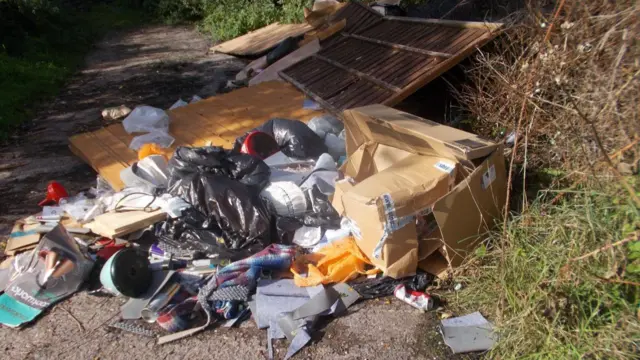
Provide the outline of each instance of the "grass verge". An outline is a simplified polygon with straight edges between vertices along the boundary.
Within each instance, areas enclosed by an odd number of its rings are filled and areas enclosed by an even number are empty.
[[[94,41],[109,31],[138,25],[148,20],[141,12],[122,6],[99,4],[78,10],[54,8],[16,9],[10,19],[7,11],[0,18],[14,22],[6,26],[7,32],[0,39],[2,43],[0,50],[0,140],[6,140],[11,132],[21,123],[33,116],[38,103],[55,95],[64,83],[83,62],[85,56]]]
[[[463,276],[456,279],[467,284],[452,303],[461,312],[481,311],[495,321],[501,339],[488,357],[493,358],[567,359],[636,358],[640,350],[640,210],[627,198],[625,190],[596,190],[592,187],[570,193],[564,202],[549,206],[544,197],[534,201],[526,212],[511,219],[507,224],[505,239],[502,229],[497,229],[466,266]],[[636,192],[639,183],[635,178]]]

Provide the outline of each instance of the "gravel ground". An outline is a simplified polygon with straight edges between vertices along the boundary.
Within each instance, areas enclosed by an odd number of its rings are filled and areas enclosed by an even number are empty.
[[[57,98],[41,107],[36,118],[0,152],[0,235],[6,237],[16,219],[38,211],[37,205],[49,180],[59,180],[73,193],[94,185],[96,173],[68,150],[67,139],[70,135],[99,128],[104,125],[99,112],[107,106],[146,104],[166,108],[178,98],[188,99],[194,94],[205,96],[215,94],[221,84],[244,64],[230,56],[206,54],[211,43],[191,28],[156,26],[111,35],[101,42],[87,58],[85,69],[73,77]],[[246,321],[237,329],[213,328],[188,339],[160,346],[151,339],[113,329],[105,325],[117,318],[123,299],[91,296],[82,292],[52,307],[32,325],[20,330],[0,328],[0,346],[6,359],[166,359],[262,359],[266,358],[266,332],[258,329],[252,321]],[[346,315],[320,324],[312,343],[296,355],[296,359],[468,359],[476,356],[455,356],[443,343],[437,328],[438,321],[434,313],[422,314],[394,298],[362,302],[353,306]],[[282,358],[286,352],[287,342],[280,340],[275,344],[276,358]]]

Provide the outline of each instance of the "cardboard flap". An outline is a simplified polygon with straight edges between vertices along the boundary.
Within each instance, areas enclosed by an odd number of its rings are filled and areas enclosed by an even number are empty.
[[[434,214],[440,228],[452,265],[457,266],[476,242],[480,236],[488,231],[494,224],[495,219],[501,217],[506,197],[506,173],[502,147],[489,157],[464,180],[456,186],[453,190],[436,202],[434,209]]]
[[[483,157],[492,153],[499,145],[481,138],[477,135],[447,126],[407,113],[382,105],[372,105],[344,111],[345,124],[351,123],[366,131],[351,139],[352,145],[356,147],[366,142],[380,143],[399,148],[416,154],[429,155],[450,156],[465,160],[470,160]],[[346,150],[349,154],[349,146]]]

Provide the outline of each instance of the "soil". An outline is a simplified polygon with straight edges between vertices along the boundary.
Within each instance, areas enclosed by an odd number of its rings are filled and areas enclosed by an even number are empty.
[[[67,138],[72,134],[93,130],[105,125],[100,115],[102,108],[124,104],[130,107],[143,104],[166,108],[179,98],[187,100],[193,95],[210,96],[220,91],[222,84],[243,66],[244,62],[226,55],[208,54],[210,42],[190,27],[154,26],[110,35],[99,44],[87,58],[85,68],[74,76],[56,98],[41,107],[35,119],[25,127],[23,132],[13,137],[10,144],[0,149],[0,234],[6,239],[14,220],[40,211],[37,203],[42,199],[47,182],[57,179],[72,193],[88,189],[96,182],[96,173],[68,150]],[[154,340],[106,326],[117,318],[124,299],[113,297],[98,297],[81,292],[49,309],[32,324],[22,329],[0,328],[0,348],[6,359],[154,359],[266,359],[266,331],[258,329],[252,320],[246,321],[238,328],[212,328],[193,337],[165,345],[156,345]],[[434,312],[424,314],[393,298],[357,303],[345,315],[322,323],[315,332],[312,343],[294,357],[300,359],[468,359],[476,355],[455,355],[444,345],[437,329],[439,322]],[[280,340],[275,344],[276,358],[284,358],[287,342]]]

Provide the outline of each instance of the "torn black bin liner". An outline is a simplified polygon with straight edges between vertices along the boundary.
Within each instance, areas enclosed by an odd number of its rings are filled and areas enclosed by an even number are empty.
[[[274,118],[266,122],[260,126],[248,132],[241,137],[236,139],[234,146],[234,150],[239,151],[247,135],[254,131],[261,131],[273,136],[282,151],[286,156],[298,159],[307,159],[311,158],[315,159],[328,151],[323,139],[317,135],[304,123],[297,120],[293,120]]]
[[[181,197],[192,205],[197,212],[186,213],[182,218],[165,223],[159,232],[165,238],[169,237],[194,250],[199,247],[209,254],[216,253],[227,258],[237,258],[233,254],[245,257],[266,247],[271,241],[271,215],[258,195],[269,179],[270,169],[263,161],[252,156],[216,147],[205,147],[199,148],[179,147],[169,162],[170,177],[167,191],[172,195]]]

